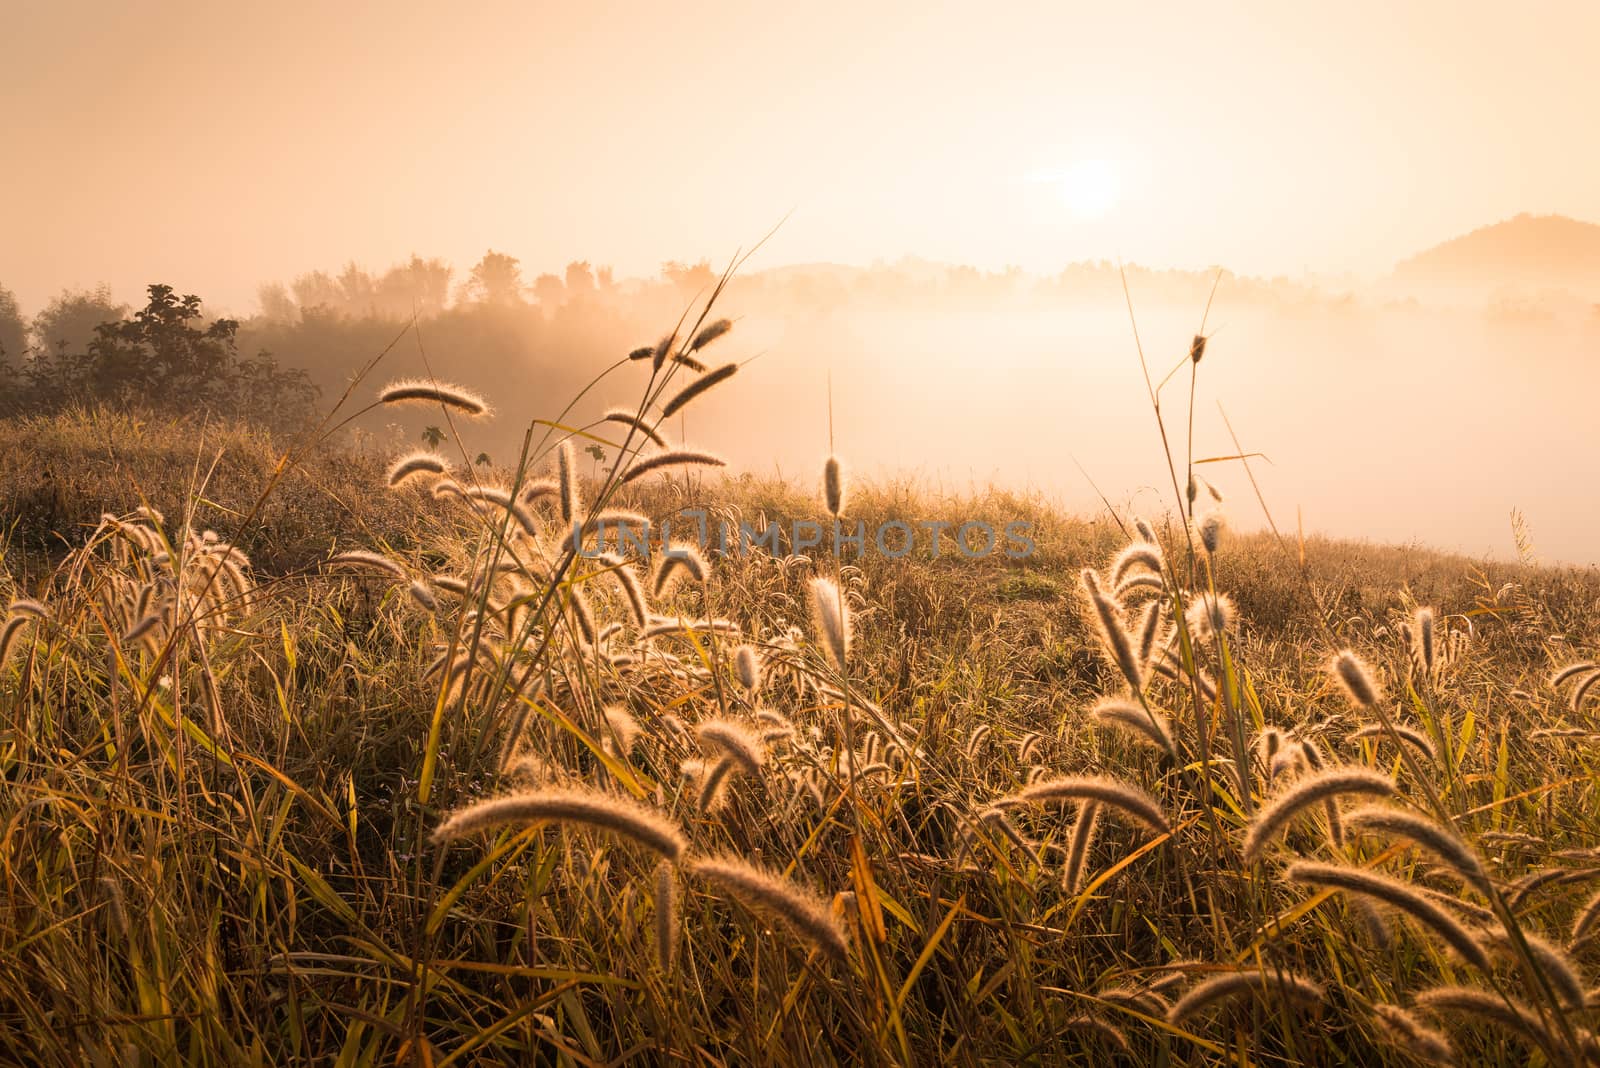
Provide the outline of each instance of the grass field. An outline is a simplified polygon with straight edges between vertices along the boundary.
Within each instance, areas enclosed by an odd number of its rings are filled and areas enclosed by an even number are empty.
[[[1600,809],[1595,768],[1600,669],[1555,673],[1594,654],[1600,611],[1596,572],[1485,563],[1414,549],[1229,533],[1207,521],[1223,508],[1256,515],[1255,501],[1173,500],[1170,516],[1074,518],[1004,492],[959,499],[839,477],[801,485],[719,476],[713,457],[673,456],[662,421],[626,416],[594,428],[624,459],[601,481],[582,477],[561,432],[535,426],[524,463],[499,471],[452,461],[449,444],[401,469],[372,444],[297,448],[238,428],[82,413],[0,425],[0,594],[10,606],[0,648],[0,1060],[43,1064],[511,1064],[714,1063],[1565,1064],[1600,1059]],[[659,520],[690,506],[750,525],[940,519],[1032,524],[1031,558],[748,553],[591,559],[566,552],[572,524],[632,514]],[[634,413],[671,409],[680,390],[737,389],[693,374],[708,342],[645,354],[604,386]],[[424,384],[413,392],[454,420],[472,419],[477,398]]]

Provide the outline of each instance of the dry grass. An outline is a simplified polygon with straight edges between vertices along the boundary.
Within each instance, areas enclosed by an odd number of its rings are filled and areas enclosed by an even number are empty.
[[[1182,519],[1154,524],[1161,551],[1134,549],[1110,519],[1080,520],[1006,493],[939,500],[904,485],[849,485],[851,521],[933,516],[1033,524],[1033,559],[990,559],[706,553],[658,583],[629,555],[575,560],[571,521],[629,512],[659,518],[699,505],[736,523],[820,521],[846,497],[837,469],[811,486],[718,477],[646,415],[725,380],[688,356],[729,332],[702,320],[622,369],[650,385],[596,433],[635,445],[599,484],[558,463],[559,438],[535,427],[525,464],[492,474],[462,463],[456,493],[427,493],[439,464],[414,464],[391,490],[387,451],[313,452],[273,486],[277,446],[253,435],[95,414],[4,424],[0,503],[12,525],[0,575],[8,639],[0,690],[0,1061],[47,1064],[834,1062],[1404,1063],[1449,1052],[1475,1064],[1567,1063],[1593,1054],[1597,957],[1592,869],[1600,836],[1590,703],[1574,712],[1552,673],[1596,649],[1600,583],[1594,573],[1485,565],[1417,550],[1311,541],[1301,549],[1221,531],[1193,556]],[[1402,827],[1377,809],[1340,817],[1341,793],[1314,784],[1349,775],[1388,783],[1421,815]],[[1382,699],[1357,709],[1326,668],[1346,648],[1369,665]],[[1375,927],[1368,898],[1432,921]],[[1408,628],[1421,617],[1435,630],[1421,666]]]

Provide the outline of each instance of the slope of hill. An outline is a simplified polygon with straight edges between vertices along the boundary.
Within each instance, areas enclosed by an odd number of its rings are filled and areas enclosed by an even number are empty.
[[[1558,215],[1535,216],[1522,213],[1514,218],[1480,228],[1434,246],[1398,264],[1391,279],[1396,286],[1411,292],[1467,295],[1514,291],[1562,290],[1587,299],[1600,299],[1600,226]]]

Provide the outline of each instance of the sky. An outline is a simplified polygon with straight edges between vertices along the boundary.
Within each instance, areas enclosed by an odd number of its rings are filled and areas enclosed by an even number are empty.
[[[353,260],[378,270],[417,252],[466,268],[491,246],[519,257],[530,275],[579,258],[615,267],[619,277],[653,274],[664,260],[725,260],[784,221],[753,267],[820,261],[864,264],[904,256],[1049,272],[1071,261],[1118,257],[1155,266],[1226,266],[1243,274],[1377,274],[1426,245],[1525,211],[1600,220],[1600,142],[1588,134],[1600,95],[1591,65],[1600,37],[1600,5],[1445,3],[965,4],[445,3],[94,3],[0,0],[6,29],[0,76],[0,280],[31,310],[64,288],[107,283],[124,300],[160,279],[236,313],[253,311],[256,285]]]

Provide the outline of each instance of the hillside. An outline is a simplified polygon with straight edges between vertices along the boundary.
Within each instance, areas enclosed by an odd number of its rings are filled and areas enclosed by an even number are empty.
[[[1522,214],[1514,218],[1483,227],[1431,247],[1396,265],[1391,281],[1400,288],[1421,294],[1487,295],[1505,291],[1528,292],[1557,289],[1591,300],[1600,300],[1600,226],[1558,215],[1537,216]]]

